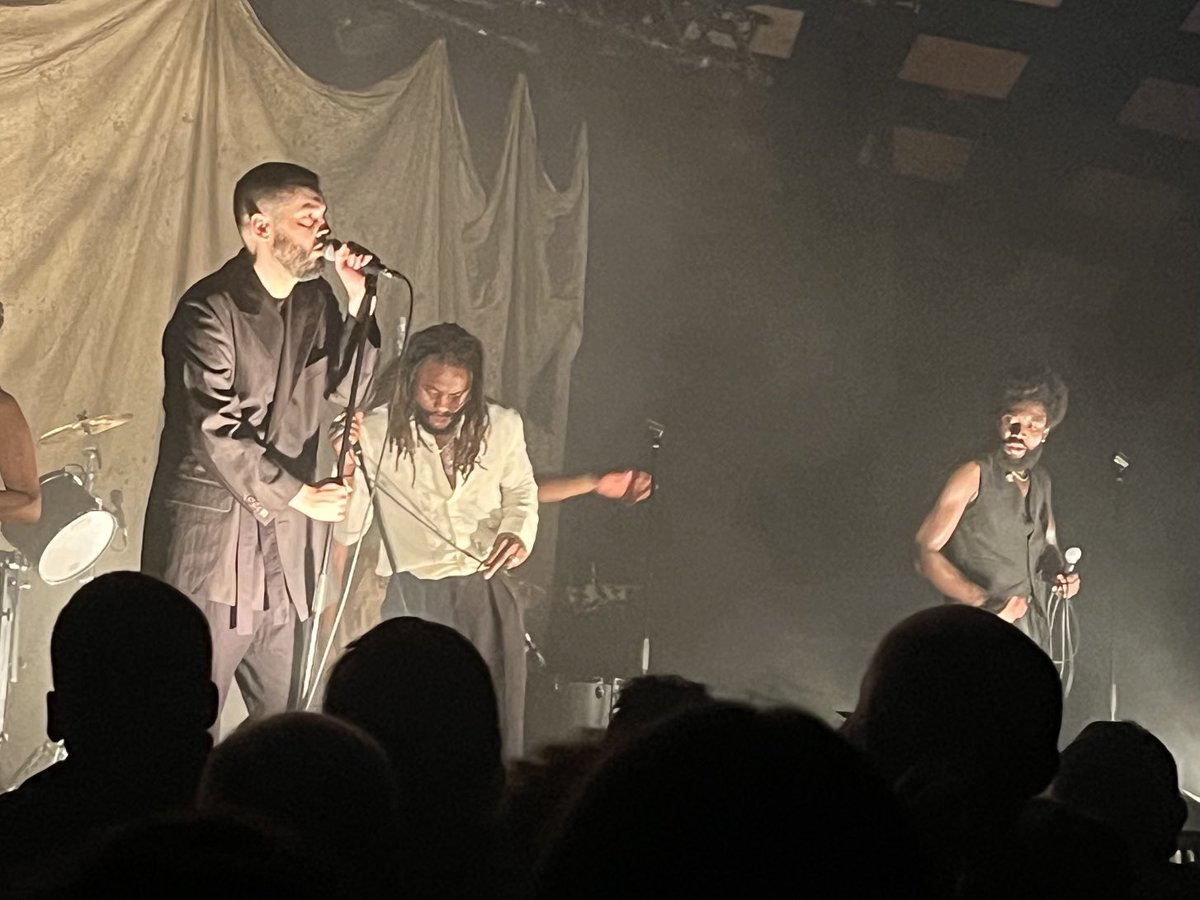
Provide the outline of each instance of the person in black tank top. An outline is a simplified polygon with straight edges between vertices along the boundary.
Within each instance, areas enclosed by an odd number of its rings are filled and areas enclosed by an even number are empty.
[[[1056,586],[1069,598],[1079,591],[1079,575],[1065,574],[1051,505],[1051,481],[1048,471],[1038,465],[1046,437],[1065,417],[1068,389],[1055,373],[1042,371],[1017,375],[1004,384],[998,409],[999,447],[960,466],[951,475],[916,534],[915,563],[917,571],[939,590],[946,600],[985,608],[1012,622],[1045,649],[1048,643],[1047,600]]]

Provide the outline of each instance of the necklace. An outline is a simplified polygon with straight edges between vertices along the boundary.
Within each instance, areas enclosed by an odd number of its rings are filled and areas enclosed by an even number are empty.
[[[1022,470],[1018,471],[1014,470],[1006,473],[1005,478],[1010,482],[1019,482],[1024,483],[1028,482],[1030,477],[1029,470]]]

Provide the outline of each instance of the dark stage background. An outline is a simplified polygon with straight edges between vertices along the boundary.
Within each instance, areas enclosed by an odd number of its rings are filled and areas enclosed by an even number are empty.
[[[813,0],[790,59],[765,63],[774,85],[716,71],[693,71],[560,28],[536,35],[541,53],[525,52],[388,2],[256,0],[262,20],[292,58],[320,80],[359,88],[410,63],[434,37],[447,36],[462,109],[485,173],[498,147],[502,122],[514,77],[527,72],[551,171],[566,171],[570,139],[586,120],[591,141],[591,239],[584,341],[574,370],[567,466],[574,470],[645,460],[648,416],[666,425],[655,502],[630,511],[589,497],[563,508],[557,585],[550,620],[538,623],[550,673],[568,679],[632,674],[641,624],[637,597],[649,597],[655,668],[711,682],[722,694],[797,703],[831,719],[854,705],[859,677],[876,640],[900,617],[937,600],[910,567],[911,536],[951,466],[969,454],[990,427],[986,401],[1000,366],[1044,360],[1060,370],[1072,388],[1070,414],[1049,441],[1044,462],[1052,471],[1062,544],[1083,547],[1076,682],[1067,704],[1064,741],[1091,719],[1108,717],[1111,660],[1119,688],[1118,716],[1137,719],[1163,737],[1179,760],[1184,786],[1200,791],[1200,406],[1197,379],[1197,288],[1200,287],[1199,154],[1194,131],[1177,136],[1122,124],[1118,117],[1146,78],[1200,83],[1200,36],[1179,30],[1194,0],[1111,5],[1065,0],[1058,9],[995,0],[901,6]],[[1007,97],[977,97],[898,77],[918,33],[1019,50],[1030,58]],[[645,584],[623,616],[616,611],[581,619],[561,604],[568,584]],[[957,137],[970,155],[956,172],[913,156],[907,135],[935,132]],[[1109,459],[1120,448],[1133,463],[1119,486]]]

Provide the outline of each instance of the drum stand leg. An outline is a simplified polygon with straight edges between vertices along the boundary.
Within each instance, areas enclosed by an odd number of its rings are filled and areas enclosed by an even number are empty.
[[[0,746],[9,742],[6,729],[10,686],[18,682],[19,662],[19,592],[29,586],[20,576],[23,564],[5,559],[0,554],[0,577],[4,581],[0,586]],[[25,759],[1,790],[6,792],[15,789],[29,776],[65,758],[66,751],[61,742],[54,742],[47,739]]]
[[[30,777],[63,760],[67,757],[67,752],[62,742],[57,742],[46,739],[26,758],[3,786],[3,793],[15,790]]]
[[[22,586],[19,560],[10,558],[0,558],[0,654],[0,742],[7,742],[6,725],[10,686],[17,681],[18,665],[17,619],[19,593]]]

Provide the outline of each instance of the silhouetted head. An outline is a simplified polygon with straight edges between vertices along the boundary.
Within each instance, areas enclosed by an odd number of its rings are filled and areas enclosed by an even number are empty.
[[[538,891],[540,898],[632,898],[670,896],[771,896],[876,898],[928,896],[910,835],[890,793],[853,750],[820,721],[795,711],[760,712],[741,705],[715,704],[674,716],[614,751],[589,778],[541,866]]]
[[[1180,793],[1176,763],[1168,748],[1148,730],[1133,722],[1101,722],[1090,723],[1062,753],[1060,769],[1051,786],[1052,797],[1113,827],[1126,839],[1139,862],[1163,862],[1176,852],[1178,838],[1187,816],[1186,802]]]
[[[288,835],[273,830],[265,823],[226,814],[183,813],[139,820],[110,832],[93,843],[74,872],[66,873],[63,887],[46,896],[75,897],[126,896],[282,896],[301,898],[322,896],[304,874],[309,861]]]
[[[707,686],[675,675],[646,675],[632,679],[623,685],[615,702],[607,733],[610,739],[624,740],[677,713],[714,702]]]
[[[510,880],[516,896],[527,896],[535,862],[545,851],[549,840],[559,833],[562,819],[580,785],[615,745],[601,740],[603,732],[596,731],[569,743],[554,743],[538,747],[536,751],[510,763],[501,815],[506,844],[501,855]]]
[[[907,804],[926,838],[955,859],[1011,827],[1025,802],[1046,787],[1055,772],[1062,705],[1060,684],[1052,662],[1026,635],[993,614],[967,606],[951,604],[915,613],[888,632],[871,660],[861,686],[858,705],[845,724],[842,733],[870,759]]]
[[[196,803],[201,810],[257,816],[298,836],[304,849],[324,856],[330,873],[341,871],[372,879],[377,873],[371,871],[394,846],[397,800],[393,776],[385,753],[373,738],[347,722],[316,713],[292,712],[245,724],[213,750],[203,772]]]
[[[95,755],[114,756],[128,751],[130,741],[151,747],[160,742],[204,739],[217,711],[217,692],[211,680],[212,643],[207,622],[197,607],[181,592],[150,576],[138,572],[120,571],[101,575],[81,587],[62,609],[53,629],[50,647],[53,689],[48,695],[48,736],[64,740],[73,758]]]
[[[472,644],[452,628],[413,617],[403,617],[385,620],[351,644],[329,675],[324,711],[356,724],[377,739],[388,754],[399,785],[403,813],[470,817],[494,812],[502,782],[499,723],[496,697],[487,665]]]

